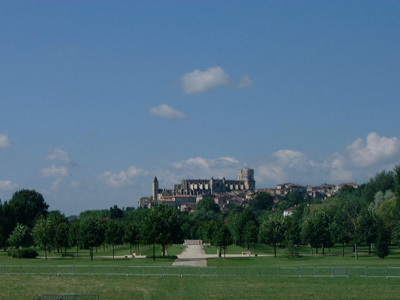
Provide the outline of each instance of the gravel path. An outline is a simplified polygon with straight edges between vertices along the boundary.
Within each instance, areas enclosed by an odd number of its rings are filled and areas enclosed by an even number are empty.
[[[190,266],[205,267],[207,266],[207,262],[206,258],[208,257],[205,253],[203,245],[187,245],[184,251],[181,253],[173,264],[173,266]]]

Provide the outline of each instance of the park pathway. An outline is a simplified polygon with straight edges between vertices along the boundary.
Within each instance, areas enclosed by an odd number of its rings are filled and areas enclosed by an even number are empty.
[[[186,247],[182,253],[182,254],[178,255],[178,257],[174,263],[173,262],[173,266],[188,266],[205,267],[207,266],[207,262],[206,258],[208,257],[205,253],[203,245],[186,245]]]

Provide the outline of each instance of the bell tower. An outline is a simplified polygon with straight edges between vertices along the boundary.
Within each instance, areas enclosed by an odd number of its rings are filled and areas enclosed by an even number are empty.
[[[155,177],[153,181],[153,186],[152,184],[153,192],[152,190],[153,201],[157,200],[158,196],[159,189],[159,185],[157,177]]]

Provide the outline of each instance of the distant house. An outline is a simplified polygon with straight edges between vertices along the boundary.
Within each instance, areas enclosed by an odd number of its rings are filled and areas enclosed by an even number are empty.
[[[297,207],[291,207],[283,211],[283,216],[286,217],[291,216],[293,214]]]

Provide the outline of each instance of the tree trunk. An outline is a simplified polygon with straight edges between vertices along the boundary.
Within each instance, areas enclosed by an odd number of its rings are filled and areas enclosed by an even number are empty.
[[[368,253],[370,256],[371,252],[371,243],[369,243],[368,246],[369,248]]]
[[[90,247],[90,255],[92,262],[93,260],[93,247]]]
[[[153,243],[153,261],[155,261],[155,243]]]
[[[325,253],[325,247],[323,243],[322,245],[322,255],[326,254]]]
[[[276,257],[276,249],[277,245],[275,243],[274,245],[274,257]]]
[[[113,243],[112,245],[112,249],[113,257],[114,260],[114,254],[115,250],[114,252],[115,247]]]
[[[345,253],[345,243],[342,243],[342,257],[344,257]]]
[[[45,254],[45,258],[47,261],[47,245],[44,246]]]
[[[357,244],[357,243],[354,244],[355,254],[355,259],[358,260]]]
[[[165,245],[162,245],[162,253],[164,259],[165,257],[165,247],[166,249]]]

